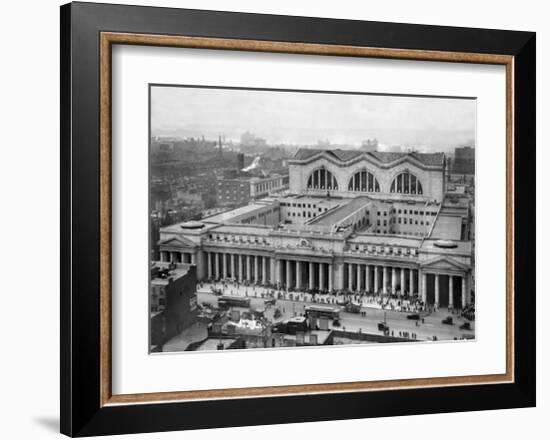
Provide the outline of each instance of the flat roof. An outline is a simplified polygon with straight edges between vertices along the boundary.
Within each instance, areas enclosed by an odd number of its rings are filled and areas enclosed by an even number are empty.
[[[266,208],[270,204],[264,204],[255,203],[244,206],[228,211],[221,213],[202,219],[203,222],[208,223],[221,223],[226,222],[237,217],[254,212],[254,211]]]
[[[422,239],[417,237],[389,234],[386,235],[382,234],[357,234],[355,237],[348,239],[348,242],[353,243],[357,243],[378,245],[401,246],[419,247],[422,243]]]
[[[423,242],[422,249],[427,251],[432,250],[438,253],[443,254],[458,254],[456,253],[465,254],[470,254],[472,249],[472,241],[453,241],[457,246],[453,248],[443,248],[435,246],[435,243],[439,240],[435,239],[428,239]]]
[[[441,213],[436,219],[434,227],[430,236],[431,239],[461,240],[462,224],[462,219],[460,216],[446,215]]]
[[[226,233],[245,234],[268,235],[272,229],[272,227],[262,225],[244,224],[232,224],[230,225],[221,225],[211,230],[214,232]]]
[[[319,216],[310,222],[308,223],[312,225],[314,224],[320,226],[330,226],[334,225],[338,223],[356,211],[360,209],[373,201],[367,197],[357,197],[352,199],[347,203],[333,210],[326,213],[325,215]]]
[[[168,278],[178,279],[185,275],[189,272],[189,265],[182,264],[184,265],[178,265],[174,268],[170,270],[166,278],[157,277],[151,278],[151,284],[156,285],[165,285],[169,284]],[[160,269],[167,269],[171,263],[165,262],[155,262],[152,268],[157,267]]]
[[[208,331],[207,326],[199,322],[195,322],[189,327],[185,329],[179,334],[175,336],[168,341],[163,345],[163,352],[185,351],[190,344],[198,342],[204,340],[208,337]]]

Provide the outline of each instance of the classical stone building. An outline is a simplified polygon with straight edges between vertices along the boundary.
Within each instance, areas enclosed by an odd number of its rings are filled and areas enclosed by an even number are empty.
[[[400,295],[418,295],[425,303],[443,306],[464,306],[470,302],[472,257],[470,200],[466,197],[447,197],[445,183],[445,156],[441,153],[430,154],[300,149],[289,163],[289,193],[283,196],[264,198],[244,207],[205,218],[198,222],[178,223],[161,229],[160,249],[161,261],[196,264],[198,279],[234,279],[289,288],[328,291],[344,290],[373,293],[390,293]]]

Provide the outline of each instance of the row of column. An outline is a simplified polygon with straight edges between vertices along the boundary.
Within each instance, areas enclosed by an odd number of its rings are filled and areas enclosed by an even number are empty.
[[[337,290],[341,288],[357,292],[410,295],[418,294],[424,303],[428,304],[428,296],[427,275],[435,276],[433,298],[430,294],[430,304],[440,305],[440,277],[448,277],[448,307],[455,307],[454,288],[454,278],[461,278],[461,306],[465,307],[469,303],[467,280],[465,276],[458,276],[421,272],[417,269],[400,267],[393,267],[367,264],[347,263],[338,265],[337,284],[333,279],[334,274],[333,264],[327,263],[286,259],[276,259],[266,256],[208,252],[206,256],[208,278],[222,278],[266,284],[270,282],[288,288],[302,289]]]
[[[315,289],[332,291],[334,286],[333,279],[333,265],[329,263],[283,259],[277,260],[276,277],[275,282],[288,288],[303,289]]]
[[[160,252],[160,261],[163,262],[179,263],[196,264],[196,256],[194,253],[174,251],[168,251],[164,250]]]
[[[427,276],[430,275],[434,276],[434,296],[433,305],[438,306],[440,305],[440,277],[448,277],[448,307],[452,308],[455,306],[454,301],[454,279],[458,276],[438,274],[436,273],[431,274],[424,272],[426,273],[422,273],[422,283],[421,294],[423,303],[428,303],[428,297]],[[461,302],[460,306],[465,307],[469,302],[469,296],[467,290],[467,280],[465,276],[460,276],[461,288],[461,297],[460,295]]]
[[[270,258],[265,256],[255,256],[239,254],[210,252],[206,253],[207,267],[207,278],[219,278],[230,279],[237,281],[247,281],[265,284],[268,282],[268,277],[270,272],[269,267]]]
[[[414,294],[418,292],[418,276],[414,274],[419,271],[415,269],[363,264],[346,263],[347,269],[347,281],[344,287],[351,291],[364,291],[368,293],[381,293],[386,294],[390,293],[395,294],[398,292],[402,295],[406,293],[410,295]]]

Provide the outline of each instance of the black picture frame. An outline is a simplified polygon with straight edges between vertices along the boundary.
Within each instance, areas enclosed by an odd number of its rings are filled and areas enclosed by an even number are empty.
[[[61,433],[76,437],[84,436],[285,423],[526,407],[534,406],[536,401],[535,332],[536,257],[535,214],[535,87],[536,37],[534,33],[509,31],[235,13],[75,2],[61,7],[61,182]],[[100,150],[100,31],[307,43],[435,51],[509,55],[514,57],[513,135],[516,147],[514,158],[514,293],[514,383],[286,396],[102,406],[100,396]]]

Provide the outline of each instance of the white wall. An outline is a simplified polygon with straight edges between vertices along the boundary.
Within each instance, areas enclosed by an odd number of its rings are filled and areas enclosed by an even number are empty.
[[[59,79],[58,1],[52,0],[4,1],[0,30],[2,37],[1,97],[2,125],[0,172],[2,195],[2,230],[3,306],[0,328],[4,339],[0,380],[2,418],[0,437],[12,439],[31,439],[58,438],[58,357],[59,217],[58,182],[59,162],[58,131]],[[550,76],[550,33],[545,3],[538,0],[511,1],[499,0],[453,2],[406,0],[378,2],[319,0],[314,2],[283,0],[259,2],[254,0],[171,0],[152,1],[126,0],[115,3],[139,4],[281,14],[495,28],[538,31],[538,170],[539,241],[543,240],[538,250],[549,246],[548,234],[541,225],[549,221],[548,198],[550,173],[542,174],[543,160],[548,161],[548,134],[542,131],[543,106],[548,119],[549,88],[546,81]],[[338,438],[362,438],[453,439],[475,438],[478,432],[497,439],[538,438],[547,433],[549,382],[541,373],[550,362],[548,344],[543,348],[543,340],[550,337],[548,320],[543,322],[544,301],[541,294],[550,287],[543,279],[542,255],[539,251],[538,301],[539,408],[530,409],[363,420],[188,432],[185,439],[208,439],[223,438],[227,440],[303,438],[333,439]],[[130,437],[148,439],[183,438],[182,433],[164,433]],[[14,343],[6,337],[15,333],[22,338]],[[31,241],[33,251],[21,244]]]

